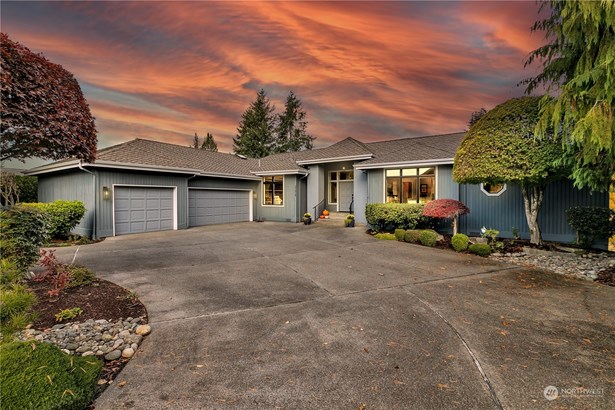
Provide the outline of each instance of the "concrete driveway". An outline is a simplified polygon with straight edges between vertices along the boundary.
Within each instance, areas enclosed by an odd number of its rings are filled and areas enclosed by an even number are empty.
[[[311,226],[286,223],[246,223],[112,238],[80,248],[75,261],[96,271],[98,275],[137,292],[147,307],[153,331],[115,381],[96,402],[96,409],[205,409],[215,408],[356,409],[439,409],[612,408],[615,401],[615,288],[567,279],[547,273],[498,264],[482,258],[391,241],[380,241],[367,236],[362,228],[346,229],[323,221]],[[547,386],[559,387],[559,397],[550,402],[543,393]],[[56,252],[61,259],[72,260],[76,248],[62,248]]]

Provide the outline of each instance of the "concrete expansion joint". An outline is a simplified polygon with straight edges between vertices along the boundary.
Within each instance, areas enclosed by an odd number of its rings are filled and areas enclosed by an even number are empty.
[[[458,276],[442,278],[429,279],[421,281],[413,282],[414,285],[424,284],[431,283],[447,281],[452,281],[469,277],[487,275],[505,272],[513,270],[517,270],[520,268],[516,266],[508,267],[499,268],[487,271],[467,274]]]
[[[482,367],[478,359],[463,337],[455,327],[448,320],[426,301],[422,299],[410,290],[402,286],[402,289],[417,299],[452,329],[470,356],[474,364],[481,375],[494,402],[498,409],[503,410],[504,408],[498,397],[494,387],[488,376]]]

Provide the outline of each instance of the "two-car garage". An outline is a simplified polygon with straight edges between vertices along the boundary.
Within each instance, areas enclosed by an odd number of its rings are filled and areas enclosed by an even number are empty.
[[[177,229],[177,187],[129,186],[114,186],[113,195],[114,235],[120,235]],[[251,190],[245,190],[190,188],[188,192],[188,226],[192,227],[236,222],[251,221],[253,217],[252,211]]]

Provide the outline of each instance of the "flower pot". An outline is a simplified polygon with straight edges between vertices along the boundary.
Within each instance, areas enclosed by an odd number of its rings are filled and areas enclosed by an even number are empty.
[[[355,220],[353,219],[346,219],[345,222],[345,226],[348,227],[355,227]]]
[[[305,217],[303,221],[305,225],[310,225],[312,222],[312,218],[310,217],[306,218]]]

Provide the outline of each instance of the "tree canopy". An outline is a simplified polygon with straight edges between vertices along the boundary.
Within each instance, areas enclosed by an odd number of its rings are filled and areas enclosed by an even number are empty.
[[[273,151],[275,147],[275,106],[272,105],[264,90],[262,88],[257,94],[256,100],[252,102],[243,114],[238,129],[237,135],[233,140],[235,153],[251,158],[261,158],[270,155]]]
[[[208,132],[207,132],[203,142],[200,148],[204,150],[215,152],[218,152],[218,148],[214,138],[212,134]]]
[[[541,7],[550,6],[551,14],[548,18],[536,22],[531,30],[544,32],[549,43],[533,51],[525,62],[526,66],[539,61],[543,70],[538,76],[525,80],[527,94],[544,85],[548,94],[554,94],[555,98],[544,97],[542,104],[541,115],[535,130],[536,136],[543,136],[549,128],[555,129],[565,148],[565,154],[557,163],[572,166],[572,177],[577,187],[588,187],[595,190],[607,190],[615,168],[615,4],[612,0],[590,1],[544,1]]]
[[[307,126],[306,114],[301,101],[291,90],[285,102],[285,111],[278,116],[278,122],[276,132],[277,136],[275,152],[293,152],[305,149],[312,149],[314,137],[309,135],[306,130]]]
[[[548,133],[541,137],[534,137],[534,129],[540,115],[540,97],[523,97],[510,100],[497,106],[483,116],[472,126],[459,146],[455,157],[453,173],[455,180],[461,183],[478,183],[487,182],[496,184],[510,182],[529,184],[542,184],[557,176],[561,176],[561,169],[553,164],[562,156],[562,147],[553,137],[552,133]]]
[[[532,243],[541,243],[538,215],[544,195],[544,187],[550,181],[568,174],[563,167],[555,164],[561,158],[563,150],[561,143],[554,138],[552,132],[548,129],[539,137],[534,136],[534,130],[539,119],[541,97],[524,97],[512,99],[497,106],[483,116],[471,127],[458,148],[454,161],[453,176],[457,182],[475,184],[485,182],[497,184],[510,182],[520,184],[523,196],[525,211]]]
[[[0,131],[1,160],[17,159],[22,161],[32,157],[57,160],[74,157],[90,162],[96,158],[97,133],[92,115],[78,83],[72,74],[59,65],[52,63],[43,56],[35,54],[21,44],[14,42],[4,33],[0,33],[1,53],[1,120]]]

